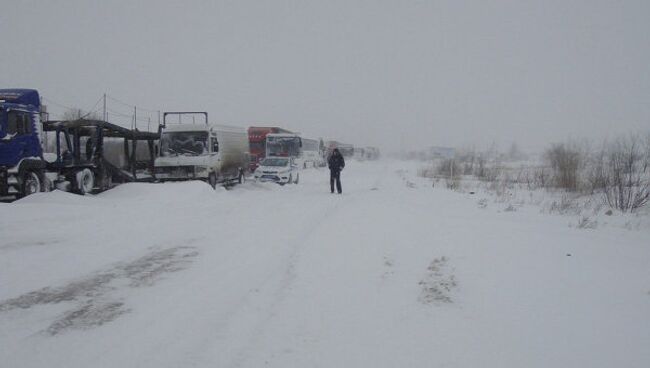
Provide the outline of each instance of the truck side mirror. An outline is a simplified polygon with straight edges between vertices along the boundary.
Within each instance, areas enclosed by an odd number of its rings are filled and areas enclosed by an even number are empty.
[[[212,145],[212,152],[216,153],[217,152],[219,151],[219,144],[217,140],[213,140]]]

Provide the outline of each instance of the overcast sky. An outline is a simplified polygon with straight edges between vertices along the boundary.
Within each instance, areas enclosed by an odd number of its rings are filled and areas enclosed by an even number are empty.
[[[538,149],[567,137],[601,139],[609,135],[650,129],[650,1],[349,1],[24,1],[0,0],[0,87],[27,87],[39,89],[54,114],[63,111],[61,105],[91,109],[104,92],[127,103],[154,110],[208,110],[212,121],[233,125],[277,125],[302,132],[304,136],[333,138],[358,145],[375,145],[388,150],[436,145],[449,146],[498,144],[505,149],[514,140],[524,149]],[[131,108],[109,100],[109,110],[129,116]]]

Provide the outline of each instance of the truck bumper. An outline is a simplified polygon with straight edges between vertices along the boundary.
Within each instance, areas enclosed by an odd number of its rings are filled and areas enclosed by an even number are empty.
[[[163,181],[171,181],[194,180],[208,180],[208,171],[195,172],[194,167],[157,167],[154,172],[156,180]]]

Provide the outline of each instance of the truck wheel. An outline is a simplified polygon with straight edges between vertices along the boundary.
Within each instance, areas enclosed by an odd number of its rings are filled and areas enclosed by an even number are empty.
[[[213,172],[209,174],[208,181],[209,185],[214,189],[216,189],[217,182],[217,178],[216,173]]]
[[[93,172],[87,168],[76,173],[76,177],[77,187],[78,192],[83,195],[89,193],[91,193],[94,187],[94,180],[95,180]]]
[[[41,179],[38,173],[33,171],[29,171],[24,174],[22,182],[22,196],[26,196],[43,191],[43,187]]]
[[[299,182],[299,173],[297,173],[296,178],[294,182],[294,184],[298,184]]]

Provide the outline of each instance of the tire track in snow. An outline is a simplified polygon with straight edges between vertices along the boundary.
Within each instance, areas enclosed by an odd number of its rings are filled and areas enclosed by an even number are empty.
[[[232,367],[244,367],[250,358],[250,352],[255,351],[257,347],[262,341],[265,335],[266,328],[272,319],[276,316],[278,308],[281,304],[288,296],[293,284],[297,278],[296,267],[300,260],[302,253],[306,250],[305,246],[316,231],[327,224],[331,219],[336,218],[337,213],[359,201],[362,197],[370,194],[379,188],[384,178],[383,176],[379,176],[369,188],[365,189],[357,195],[342,197],[336,195],[337,202],[323,212],[311,218],[296,236],[292,240],[289,248],[290,252],[283,275],[278,285],[273,292],[271,301],[259,321],[250,333],[248,340],[245,346],[241,348],[235,356],[234,360],[227,366]]]
[[[307,242],[313,232],[323,224],[322,218],[332,216],[342,208],[340,207],[346,207],[339,202],[326,210],[318,216],[314,216],[300,232],[291,242],[290,251],[281,279],[271,294],[271,300],[265,308],[263,315],[249,334],[246,345],[241,347],[233,360],[228,366],[231,367],[240,367],[244,366],[249,357],[249,352],[253,350],[261,341],[264,335],[265,328],[276,314],[279,306],[286,298],[293,284],[297,277],[296,270],[296,266],[304,249],[302,246]],[[264,289],[263,285],[260,289]]]

